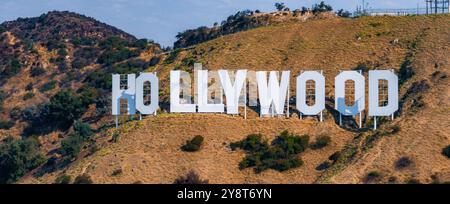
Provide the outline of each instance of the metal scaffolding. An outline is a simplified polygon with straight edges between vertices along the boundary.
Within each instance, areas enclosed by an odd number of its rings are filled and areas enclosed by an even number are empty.
[[[449,13],[450,11],[450,6],[449,2],[450,0],[426,0],[426,13],[428,14],[432,14]]]

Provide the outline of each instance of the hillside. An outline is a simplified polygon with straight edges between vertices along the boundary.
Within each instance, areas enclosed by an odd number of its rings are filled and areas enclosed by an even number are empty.
[[[89,105],[81,118],[94,128],[95,135],[86,143],[77,157],[69,163],[59,164],[61,154],[57,151],[61,141],[69,136],[73,129],[61,130],[47,134],[35,133],[47,158],[56,158],[26,175],[18,183],[53,183],[58,176],[65,175],[76,176],[88,173],[95,183],[170,183],[193,168],[201,177],[213,183],[381,183],[394,182],[398,183],[417,182],[426,183],[450,181],[450,160],[441,154],[443,148],[450,144],[449,78],[450,56],[450,27],[441,26],[450,24],[450,15],[430,16],[376,17],[363,17],[354,19],[336,18],[320,18],[303,21],[287,21],[219,37],[186,49],[176,49],[167,53],[147,48],[138,55],[119,61],[100,61],[96,58],[90,66],[82,66],[86,72],[73,79],[73,88],[88,86],[100,92],[100,96],[109,96],[109,73],[135,73],[141,70],[156,71],[161,81],[161,112],[156,116],[149,116],[140,121],[129,121],[123,116],[118,133],[112,128],[113,118],[104,113],[94,117],[96,110],[108,107],[98,101]],[[257,118],[255,112],[251,112],[248,119],[223,115],[194,114],[167,114],[169,71],[173,69],[192,70],[192,62],[202,62],[207,69],[291,70],[292,76],[297,76],[301,70],[323,70],[327,80],[327,109],[324,122],[320,123],[314,118],[299,119],[295,113],[290,119],[280,118]],[[366,76],[369,69],[394,69],[402,82],[400,88],[401,108],[394,121],[385,121],[378,132],[370,130],[372,120],[365,120],[365,128],[361,130],[355,129],[351,119],[346,118],[344,128],[337,125],[333,101],[333,79],[340,70],[362,69]],[[246,154],[242,151],[232,151],[229,147],[230,143],[238,141],[253,133],[260,133],[271,142],[283,129],[301,135],[308,134],[313,142],[320,135],[331,136],[331,144],[320,150],[308,149],[299,156],[305,162],[302,166],[282,172],[267,170],[259,174],[250,169],[239,170],[239,164]],[[1,88],[9,95],[4,101],[3,118],[10,119],[13,106],[23,103],[22,99],[27,83],[34,81],[38,84],[46,77],[27,79],[19,83],[4,83]],[[12,28],[1,24],[7,28],[2,42],[7,49],[19,49],[15,52],[24,58],[31,56],[12,42],[22,42],[28,35],[14,33]],[[201,150],[193,153],[180,151],[180,146],[196,135],[204,135],[205,143]],[[20,136],[27,122],[23,119],[17,119],[15,126],[9,130],[1,130],[4,135]],[[48,100],[53,94],[37,94],[28,105]],[[396,168],[396,161],[406,156],[412,163],[403,169]],[[53,74],[57,81],[65,82],[71,81],[61,77],[65,75],[53,68],[46,76]],[[51,52],[38,50],[36,57],[48,59]],[[333,162],[327,159],[338,150],[341,155]],[[326,160],[330,167],[323,169],[316,168]],[[119,33],[114,33],[126,41],[135,40]],[[100,49],[100,53],[105,52],[100,43],[96,43],[94,47]],[[29,67],[20,71],[22,76],[29,72]],[[367,176],[370,172],[376,177],[369,180]],[[12,76],[6,80],[22,81]],[[295,84],[295,78],[291,76],[291,84]],[[137,49],[129,44],[126,49]],[[12,91],[14,84],[18,91]]]

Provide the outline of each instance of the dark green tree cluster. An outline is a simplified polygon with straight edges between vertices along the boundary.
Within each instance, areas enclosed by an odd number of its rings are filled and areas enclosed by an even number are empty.
[[[39,146],[36,140],[32,138],[17,140],[10,138],[6,138],[0,146],[0,183],[11,183],[17,181],[21,177],[33,169],[39,166],[44,163],[45,159],[43,155],[39,151]]]
[[[149,45],[149,43],[153,43],[153,41],[149,41],[146,39],[141,39],[130,42],[119,37],[113,36],[99,43],[99,47],[104,51],[99,57],[97,61],[98,63],[106,65],[110,65],[130,58],[137,57],[141,51],[146,49]]]
[[[92,103],[94,99],[93,93],[87,91],[95,91],[95,89],[83,89],[78,93],[68,89],[64,89],[53,96],[48,103],[30,107],[25,109],[22,113],[22,119],[28,122],[29,126],[24,131],[24,135],[28,136],[30,135],[47,133],[56,129],[66,130],[77,120],[84,114],[87,109],[88,105]]]
[[[77,157],[80,152],[82,148],[84,143],[91,138],[94,133],[91,128],[89,124],[78,121],[74,123],[74,133],[71,134],[65,139],[61,142],[61,154],[70,160]]]
[[[258,134],[254,134],[247,136],[247,138],[241,141],[229,144],[233,151],[238,148],[246,151],[247,155],[239,165],[240,169],[246,169],[244,168],[254,167],[255,172],[259,173],[267,169],[273,169],[281,172],[293,168],[301,166],[304,162],[297,156],[308,148],[309,140],[309,136],[306,135],[302,136],[292,134],[287,131],[283,131],[276,139],[272,141],[271,145],[265,140],[262,139],[262,135]]]
[[[319,4],[315,4],[312,9],[312,11],[314,14],[319,13],[325,12],[329,12],[333,10],[332,6],[327,4],[323,1],[322,0]]]
[[[221,22],[220,26],[214,26],[213,28],[209,28],[205,26],[202,26],[195,29],[190,29],[183,32],[178,33],[176,37],[178,39],[174,44],[174,48],[178,48],[187,47],[203,42],[214,39],[221,36],[238,32],[254,28],[265,25],[265,22],[259,21],[250,17],[255,13],[250,10],[242,10],[244,11],[239,11],[235,14],[230,16],[225,20]]]

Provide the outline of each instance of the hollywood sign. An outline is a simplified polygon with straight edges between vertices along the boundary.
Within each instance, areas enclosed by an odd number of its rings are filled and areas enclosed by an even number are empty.
[[[239,107],[260,106],[260,116],[270,116],[286,114],[289,118],[290,71],[282,71],[280,80],[278,71],[264,71],[250,72],[246,70],[229,71],[225,70],[214,71],[217,79],[214,93],[218,100],[212,101],[210,79],[208,70],[195,70],[195,104],[190,99],[191,81],[189,73],[173,69],[170,73],[170,113],[216,113],[239,114]],[[112,74],[112,115],[120,115],[120,99],[127,101],[127,115],[135,115],[137,110],[142,115],[156,114],[159,104],[159,81],[156,73],[141,73],[137,78],[135,74],[122,75]],[[398,78],[392,70],[371,70],[368,74],[368,109],[368,115],[373,117],[380,116],[392,116],[398,109]],[[335,77],[335,108],[342,116],[355,116],[365,110],[365,78],[359,71],[343,71]],[[303,115],[320,115],[322,121],[322,112],[325,108],[325,78],[320,71],[305,71],[296,77],[296,109]],[[350,106],[346,105],[346,83],[349,79],[354,82],[354,103]],[[306,87],[308,82],[314,81],[314,105],[308,104],[307,99]],[[380,80],[387,82],[387,102],[380,105]],[[125,85],[121,76],[126,78]],[[225,95],[226,107],[223,99]]]

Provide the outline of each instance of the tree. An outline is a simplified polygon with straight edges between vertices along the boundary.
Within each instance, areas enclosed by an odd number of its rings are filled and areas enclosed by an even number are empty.
[[[74,128],[75,132],[85,140],[90,138],[93,134],[93,132],[89,124],[78,121],[76,123],[75,121]]]
[[[47,105],[49,111],[46,120],[51,123],[56,123],[61,128],[67,128],[71,126],[74,121],[81,117],[81,115],[85,112],[85,108],[80,97],[76,96],[71,90],[64,90],[59,92],[54,96],[50,100],[49,104]]]
[[[61,142],[61,154],[65,156],[70,159],[77,157],[81,150],[82,145],[83,141],[81,137],[80,136],[76,134],[73,134]]]
[[[9,137],[5,143],[0,145],[0,183],[11,183],[17,181],[21,177],[30,171],[34,169],[44,163],[45,159],[43,155],[39,151],[39,146],[37,142],[34,138],[30,138],[23,140],[15,140]]]
[[[275,2],[275,7],[278,11],[282,11],[286,8],[285,4],[281,2],[277,2],[276,4]]]
[[[321,1],[320,4],[316,4],[314,5],[312,10],[313,12],[314,13],[329,12],[333,10],[332,6],[327,4],[326,5],[324,1]]]
[[[338,9],[337,15],[341,17],[347,18],[351,17],[351,13],[348,11],[344,11],[344,9],[340,9],[339,11]]]

